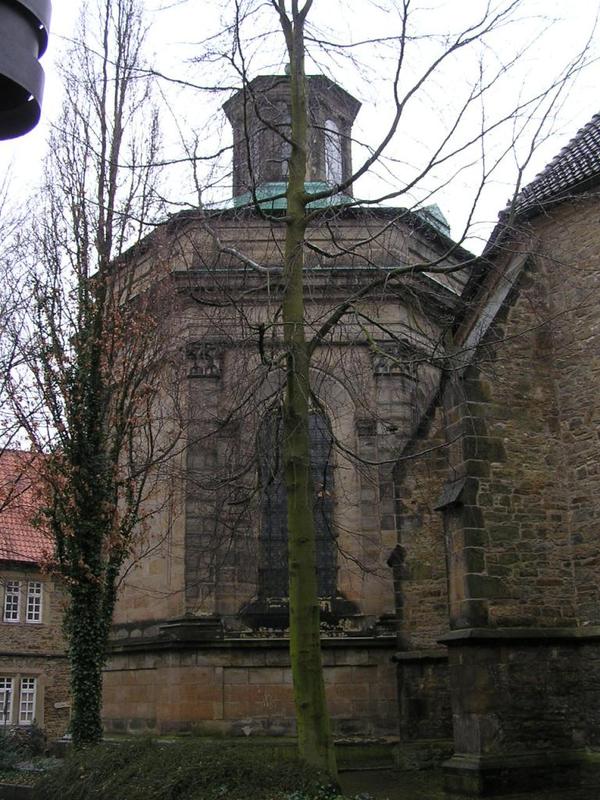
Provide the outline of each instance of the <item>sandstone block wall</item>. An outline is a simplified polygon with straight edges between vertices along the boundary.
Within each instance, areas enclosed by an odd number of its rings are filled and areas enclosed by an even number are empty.
[[[549,307],[553,318],[552,327],[557,399],[557,432],[562,443],[563,461],[559,467],[567,496],[562,514],[569,531],[573,557],[573,572],[577,618],[580,624],[597,624],[600,620],[600,597],[598,529],[600,521],[600,374],[600,230],[598,223],[598,201],[594,196],[563,204],[536,222],[535,228],[541,240],[540,262],[548,276]]]
[[[589,746],[596,746],[599,739],[596,722],[598,706],[592,688],[600,676],[598,629],[583,631],[581,637],[563,632],[550,632],[540,637],[540,631],[515,630],[512,634],[487,637],[477,632],[468,639],[448,638],[450,671],[453,690],[453,702],[456,713],[455,740],[456,752],[482,757],[506,756],[511,757],[549,753],[559,754]]]
[[[405,451],[403,460],[398,463],[395,473],[396,489],[396,517],[399,547],[389,560],[393,570],[396,599],[396,616],[399,644],[402,650],[418,650],[437,647],[437,639],[448,629],[448,579],[446,565],[445,535],[442,515],[436,507],[447,480],[449,457],[443,425],[443,416],[438,409],[431,420],[424,422],[423,436]],[[418,455],[424,448],[431,451],[426,457]]]
[[[495,292],[518,257],[524,238],[489,265],[480,294],[474,298],[457,338],[458,357],[444,379],[436,414],[441,423],[437,428],[432,414],[411,449],[431,450],[424,463],[399,472],[397,490],[401,511],[396,571],[400,649],[406,648],[411,636],[409,561],[412,538],[443,537],[447,575],[450,633],[439,639],[449,650],[449,675],[455,754],[449,765],[449,789],[468,789],[474,797],[495,791],[548,785],[562,774],[568,785],[576,785],[585,747],[597,747],[598,704],[591,688],[597,680],[600,546],[597,535],[600,512],[600,303],[600,239],[597,202],[590,198],[557,206],[533,221],[528,235],[535,245],[506,300],[494,306]],[[459,349],[472,327],[486,321],[487,314],[493,318],[473,357]],[[399,662],[399,681],[410,689],[408,662]],[[444,429],[446,464],[434,453]],[[401,723],[412,730],[409,701]]]
[[[136,649],[120,645],[111,655],[104,674],[104,699],[103,714],[107,731],[149,732],[192,731],[202,734],[272,735],[293,734],[295,729],[291,672],[286,642],[281,640],[237,641],[206,646],[164,650],[147,645]],[[334,732],[339,735],[396,735],[397,707],[395,668],[391,661],[393,643],[353,645],[339,640],[333,645],[325,643],[324,652],[326,691]]]
[[[565,443],[560,435],[559,406],[555,357],[557,350],[547,295],[547,277],[541,265],[534,265],[522,275],[511,301],[490,328],[473,364],[463,374],[450,375],[444,386],[438,420],[443,417],[446,445],[440,442],[439,427],[432,422],[429,430],[412,449],[434,450],[423,459],[412,462],[404,480],[400,475],[398,495],[404,509],[415,508],[418,513],[402,515],[400,542],[411,538],[402,532],[415,528],[414,538],[437,543],[435,568],[447,573],[451,627],[524,625],[567,626],[577,622],[571,515],[568,496]],[[410,601],[403,597],[404,608],[410,608]],[[407,596],[411,584],[405,583]]]

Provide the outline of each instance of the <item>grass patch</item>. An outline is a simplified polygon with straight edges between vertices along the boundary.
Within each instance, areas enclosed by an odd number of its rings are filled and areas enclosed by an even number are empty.
[[[275,759],[272,752],[262,752],[258,747],[246,748],[233,744],[190,741],[168,744],[148,740],[126,744],[104,744],[69,756],[63,766],[45,775],[36,786],[34,800],[333,800],[338,796],[326,776],[303,765],[296,759]]]

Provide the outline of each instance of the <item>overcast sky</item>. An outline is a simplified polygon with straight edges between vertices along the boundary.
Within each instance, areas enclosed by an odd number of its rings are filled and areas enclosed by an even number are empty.
[[[452,114],[452,100],[460,94],[478,69],[478,60],[485,57],[491,65],[503,65],[515,50],[523,50],[525,56],[487,108],[478,107],[473,126],[490,117],[550,80],[585,43],[593,27],[599,4],[596,0],[525,0],[518,23],[506,28],[487,43],[487,51],[474,53],[471,60],[449,62],[444,72],[422,93],[389,151],[390,159],[378,169],[375,176],[355,187],[355,196],[376,197],[398,185],[398,180],[407,180],[431,147],[436,131]],[[42,121],[34,133],[13,142],[0,142],[0,171],[10,168],[12,195],[33,184],[42,166],[50,122],[60,106],[61,85],[53,64],[67,48],[80,7],[80,0],[54,0],[50,45],[42,62],[47,76]],[[201,41],[220,25],[217,3],[207,0],[167,3],[147,0],[148,18],[153,27],[149,43],[152,62],[172,74],[200,75],[204,67],[189,64]],[[308,72],[326,71],[363,102],[354,132],[363,145],[375,145],[392,112],[389,76],[393,54],[380,45],[355,50],[360,64],[353,65],[316,51],[317,61],[309,64]],[[553,121],[548,139],[541,144],[524,174],[530,180],[599,108],[600,67],[594,62],[562,96],[558,115]],[[387,0],[315,0],[313,24],[331,29],[327,34],[349,42],[394,31],[396,17],[379,9],[391,5]],[[435,202],[442,207],[456,236],[463,226],[481,170],[476,153],[472,153],[451,172],[427,177],[411,197],[398,200],[398,206],[412,202]],[[415,32],[440,34],[457,29],[485,7],[485,0],[415,0]],[[517,173],[516,166],[527,150],[524,143],[492,177],[478,207],[472,247],[479,250],[475,239],[482,240],[511,193]],[[167,145],[175,155],[175,139],[169,140],[170,113],[175,111],[189,131],[215,117],[210,99],[179,95],[164,87],[165,96],[173,107],[165,116]],[[254,50],[251,71],[280,71],[284,57],[279,44],[274,38]],[[411,49],[413,76],[434,52],[425,38]],[[486,158],[511,139],[506,127],[502,143],[498,138]],[[354,167],[359,164],[367,149],[354,147]]]

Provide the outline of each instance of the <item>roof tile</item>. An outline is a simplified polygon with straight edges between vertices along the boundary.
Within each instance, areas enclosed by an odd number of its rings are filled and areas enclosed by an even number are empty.
[[[600,179],[600,113],[596,113],[592,118],[558,154],[515,198],[513,210],[520,214],[527,212],[538,213],[544,206],[569,194],[581,191],[589,186],[590,182]]]
[[[39,509],[39,496],[36,485],[37,477],[35,466],[38,457],[25,451],[6,450],[0,454],[0,560],[39,564],[47,559],[52,551],[52,542],[47,532],[33,525],[32,520]]]

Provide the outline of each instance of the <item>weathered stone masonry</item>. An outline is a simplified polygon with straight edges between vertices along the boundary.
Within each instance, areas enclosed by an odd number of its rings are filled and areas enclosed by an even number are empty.
[[[223,638],[223,633],[188,619],[157,627],[158,635],[151,636],[151,629],[120,628],[104,678],[104,717],[107,730],[115,732],[146,733],[189,731],[200,734],[269,735],[294,734],[295,726],[288,640],[281,638]],[[334,732],[339,735],[393,735],[396,731],[396,695],[392,661],[393,641],[389,635],[378,639],[359,637],[352,641],[342,638],[325,638],[323,643],[326,689]]]
[[[547,786],[580,787],[586,799],[597,796],[598,773],[590,769],[588,751],[598,746],[599,699],[593,688],[600,678],[599,563],[600,363],[600,235],[598,203],[594,194],[567,199],[540,213],[527,207],[529,193],[522,202],[533,221],[505,234],[467,290],[465,312],[455,335],[455,356],[448,364],[438,398],[405,454],[429,450],[421,465],[402,466],[397,472],[400,560],[407,561],[419,537],[445,545],[450,631],[442,636],[432,628],[426,646],[444,645],[448,649],[449,679],[447,690],[452,706],[454,757],[447,763],[449,791],[476,796]],[[410,599],[424,589],[412,585],[405,574],[399,580],[399,684],[410,661]],[[572,173],[559,171],[570,153],[568,147],[546,170],[553,175],[552,190]],[[418,726],[410,725],[409,705],[401,706],[401,726],[418,738]],[[436,450],[445,439],[444,457]]]

